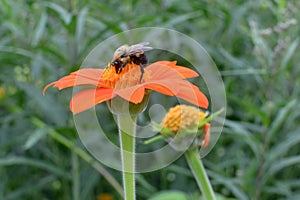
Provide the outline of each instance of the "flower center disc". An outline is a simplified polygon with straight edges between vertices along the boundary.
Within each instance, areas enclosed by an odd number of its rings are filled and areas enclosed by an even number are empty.
[[[129,63],[123,68],[122,68],[121,72],[117,73],[115,67],[109,64],[107,68],[105,70],[102,75],[102,79],[107,86],[111,88],[121,89],[137,85],[146,81],[150,79],[150,75],[148,70],[144,69],[144,73],[142,74],[141,68],[142,67],[134,63]],[[142,79],[141,78],[142,75]]]

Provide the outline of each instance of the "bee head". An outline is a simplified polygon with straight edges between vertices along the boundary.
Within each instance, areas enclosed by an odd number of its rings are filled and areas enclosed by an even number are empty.
[[[127,45],[123,45],[117,49],[114,53],[113,58],[113,60],[117,60],[119,58],[123,56],[121,55],[124,55],[128,50],[129,46]]]
[[[116,60],[112,62],[113,66],[118,67],[121,65],[120,61],[116,61]]]

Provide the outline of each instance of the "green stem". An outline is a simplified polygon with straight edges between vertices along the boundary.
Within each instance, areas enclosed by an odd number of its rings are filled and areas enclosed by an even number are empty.
[[[204,199],[209,200],[214,200],[216,199],[211,185],[201,160],[199,156],[199,153],[198,148],[194,148],[185,152],[185,155],[190,168],[192,168],[191,169],[199,187],[203,194]]]
[[[135,200],[135,132],[136,116],[134,116],[126,114],[120,114],[118,115],[119,131],[120,147],[121,151],[122,171],[123,175],[123,186],[124,190],[125,200]]]
[[[149,144],[157,141],[166,138],[162,135],[157,135],[159,136],[156,136],[143,142],[143,144]]]

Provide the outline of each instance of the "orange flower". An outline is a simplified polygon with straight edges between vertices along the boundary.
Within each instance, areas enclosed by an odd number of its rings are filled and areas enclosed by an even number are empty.
[[[113,195],[112,195],[108,193],[104,193],[100,195],[97,197],[97,200],[114,200],[114,199]]]
[[[172,62],[168,61],[158,61],[144,68],[144,72],[142,80],[140,80],[141,74],[140,66],[133,63],[127,64],[120,73],[117,73],[114,67],[110,65],[105,69],[93,69],[91,68],[81,69],[45,86],[43,93],[51,86],[57,87],[59,90],[74,86],[86,85],[95,86],[95,88],[83,90],[74,95],[70,103],[70,108],[73,113],[76,114],[86,110],[98,104],[118,96],[126,100],[135,104],[142,102],[147,90],[153,90],[169,96],[176,96],[202,108],[208,108],[208,101],[205,95],[194,85],[183,79],[197,77],[198,75],[196,72],[188,68],[176,65],[176,61]]]

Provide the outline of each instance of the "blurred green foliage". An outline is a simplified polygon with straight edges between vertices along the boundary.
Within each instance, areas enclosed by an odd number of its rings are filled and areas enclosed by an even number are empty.
[[[103,176],[86,156],[88,155],[79,140],[68,107],[68,102],[71,96],[71,90],[60,92],[53,90],[48,92],[46,97],[42,97],[42,89],[44,85],[77,69],[85,57],[98,43],[115,34],[132,28],[154,26],[170,28],[186,34],[198,41],[204,46],[218,66],[225,84],[228,99],[227,118],[223,133],[214,150],[203,159],[215,191],[224,199],[225,197],[243,200],[252,199],[300,199],[300,193],[300,114],[299,110],[300,80],[299,34],[300,2],[283,0],[225,1],[218,0],[206,1],[133,1],[129,0],[100,2],[95,0],[80,1],[76,0],[51,1],[43,0],[0,0],[0,7],[0,170],[0,199],[10,200],[15,199],[95,199],[100,193],[111,193],[119,200],[121,198],[115,189]],[[137,199],[147,199],[159,191],[172,190],[180,190],[192,199],[198,199],[200,194],[184,159],[180,159],[170,166],[155,172],[137,175]],[[121,174],[111,169],[106,170],[121,183]],[[63,140],[53,137],[53,131],[62,135]],[[69,146],[61,141],[69,141]]]

